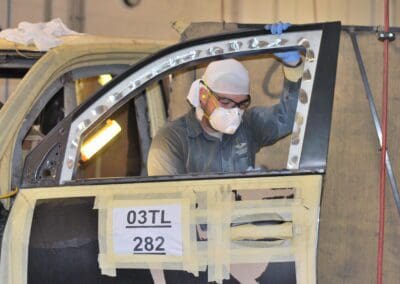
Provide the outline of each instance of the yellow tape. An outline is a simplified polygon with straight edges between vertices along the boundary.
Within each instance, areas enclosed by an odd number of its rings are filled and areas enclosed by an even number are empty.
[[[208,270],[208,281],[215,281],[219,283],[224,279],[229,279],[230,265],[230,233],[231,215],[232,193],[228,186],[221,186],[220,188],[210,189],[207,193],[207,210],[208,214],[207,225],[208,260],[207,258]]]
[[[270,238],[285,239],[289,239],[293,237],[292,226],[292,222],[287,222],[277,225],[257,225],[249,224],[237,226],[231,228],[231,241],[250,240],[257,240],[265,238],[266,235]]]
[[[17,197],[14,203],[14,205],[8,217],[7,225],[4,232],[2,246],[0,264],[0,283],[27,283],[28,259],[28,252],[30,231],[34,209],[35,200],[31,200],[26,197],[22,191]]]
[[[186,198],[190,200],[189,205],[190,207],[188,219],[189,226],[183,228],[183,232],[184,236],[188,236],[189,239],[184,248],[186,252],[183,257],[183,269],[189,272],[194,274],[194,276],[199,276],[199,266],[197,254],[198,249],[197,244],[197,227],[195,211],[196,209],[196,194],[192,191],[190,187],[184,189],[183,195],[185,199]]]
[[[283,65],[283,70],[285,77],[286,78],[291,81],[293,82],[297,82],[302,76],[304,68],[304,61],[303,59],[300,65],[295,67],[291,67]]]
[[[12,176],[11,171],[10,161],[12,161],[12,147],[8,147],[5,151],[2,156],[2,159],[0,159],[0,193],[3,194],[7,194],[8,190],[11,189],[11,179],[8,177]],[[8,197],[7,199],[0,199],[0,202],[2,202],[5,209],[9,210],[11,205],[11,201]],[[6,146],[5,142],[4,144],[0,143],[0,150],[1,152],[1,148]],[[3,128],[1,133],[0,131],[0,136],[5,133]],[[12,133],[14,132],[9,132]]]
[[[195,222],[195,216],[190,212],[194,212],[195,206],[195,194],[191,191],[187,189],[182,189],[177,192],[161,193],[153,193],[117,194],[105,199],[102,197],[97,198],[95,202],[95,208],[99,209],[99,213],[103,211],[108,213],[103,213],[99,218],[99,241],[106,239],[106,244],[99,245],[100,250],[99,262],[103,274],[114,275],[116,267],[133,268],[143,268],[143,264],[146,268],[157,269],[165,269],[186,270],[198,276],[198,268],[196,254],[196,233],[191,230],[191,222]],[[183,257],[167,256],[132,255],[126,256],[116,255],[113,253],[112,232],[112,209],[117,208],[133,206],[161,205],[164,204],[181,204],[182,212],[182,229]]]

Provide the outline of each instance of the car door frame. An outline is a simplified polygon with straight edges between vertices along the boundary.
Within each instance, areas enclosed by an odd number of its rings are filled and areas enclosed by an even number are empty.
[[[263,29],[248,29],[191,40],[167,48],[139,62],[99,91],[84,104],[80,106],[55,128],[26,160],[22,187],[53,186],[68,183],[72,180],[78,157],[77,148],[83,133],[91,130],[97,123],[101,123],[111,113],[127,101],[139,95],[147,87],[167,73],[202,62],[212,60],[288,50],[293,49],[303,49],[305,53],[305,67],[299,96],[298,113],[302,108],[306,109],[305,116],[305,123],[297,130],[298,125],[294,124],[294,131],[302,131],[301,143],[292,142],[290,147],[295,149],[294,154],[289,151],[288,164],[288,170],[325,172],[328,147],[334,88],[340,31],[340,22],[327,23],[297,26],[290,27],[287,32],[279,36],[272,35]],[[61,154],[54,163],[57,168],[52,170],[55,174],[43,180],[37,180],[39,170],[48,160],[46,156],[53,158],[48,149],[53,149],[58,146]],[[128,180],[132,181],[136,178],[132,177]],[[101,108],[101,112],[96,111]],[[90,116],[95,113],[94,117]]]

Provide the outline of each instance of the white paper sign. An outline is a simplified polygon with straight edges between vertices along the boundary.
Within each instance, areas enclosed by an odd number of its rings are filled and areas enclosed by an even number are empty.
[[[115,254],[142,254],[165,255],[182,256],[182,235],[181,212],[181,204],[156,205],[135,206],[124,208],[113,208],[113,245]]]

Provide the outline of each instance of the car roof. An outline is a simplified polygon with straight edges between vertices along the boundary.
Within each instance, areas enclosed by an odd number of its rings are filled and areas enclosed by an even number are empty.
[[[142,43],[158,43],[164,45],[170,45],[176,43],[175,41],[165,41],[148,39],[144,39],[121,37],[117,37],[103,36],[87,34],[82,34],[78,35],[73,35],[57,37],[63,41],[59,46],[72,45],[83,45],[100,43],[105,42],[133,43],[137,42]],[[44,53],[47,51],[41,51],[34,45],[26,45],[17,43],[0,38],[0,51],[12,50],[27,51]]]
[[[0,78],[22,78],[35,63],[39,59],[49,51],[40,51],[34,44],[26,45],[17,43],[4,39],[0,39]],[[109,43],[113,43],[117,45],[121,44],[144,45],[148,45],[151,49],[151,45],[160,46],[167,46],[176,43],[171,41],[164,41],[144,39],[121,38],[117,37],[100,36],[85,34],[79,34],[81,35],[66,36],[58,37],[63,41],[60,45],[51,49],[52,50],[57,50],[64,47],[72,47],[76,48]]]

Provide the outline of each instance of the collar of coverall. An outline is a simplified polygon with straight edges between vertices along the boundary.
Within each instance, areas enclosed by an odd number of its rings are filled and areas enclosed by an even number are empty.
[[[186,121],[188,136],[192,138],[194,138],[198,136],[203,133],[203,129],[200,123],[196,117],[195,111],[193,108],[188,115],[186,117]]]

